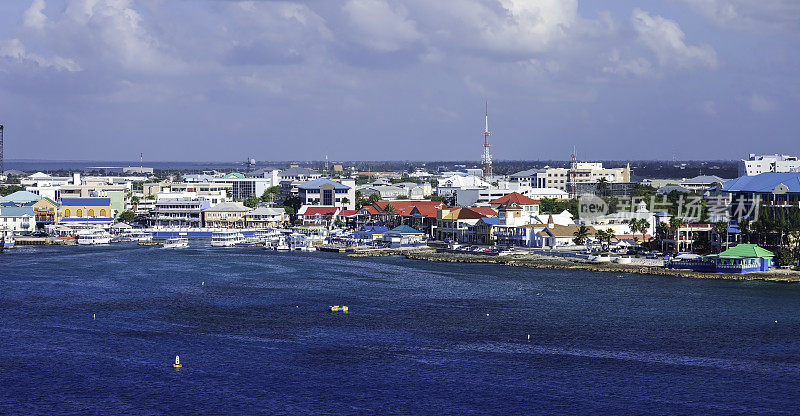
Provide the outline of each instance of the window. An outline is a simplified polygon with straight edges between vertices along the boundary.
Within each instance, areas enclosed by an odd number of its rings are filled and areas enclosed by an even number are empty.
[[[105,209],[101,209],[100,212],[100,216],[102,217],[106,217],[106,213]]]
[[[94,217],[94,213],[93,209],[89,209],[88,212],[88,217]]]
[[[82,210],[80,209],[78,209],[76,213],[77,218],[78,217],[82,217]]]
[[[64,217],[69,217],[70,215],[70,211],[69,209],[65,209],[64,213]]]

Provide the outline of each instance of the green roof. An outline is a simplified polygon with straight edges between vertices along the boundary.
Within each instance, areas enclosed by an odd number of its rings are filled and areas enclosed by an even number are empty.
[[[245,178],[245,175],[242,174],[237,172],[233,172],[226,175],[225,174],[225,178]]]
[[[755,244],[739,244],[719,254],[719,256],[734,257],[756,258],[763,257],[774,257],[773,253]]]

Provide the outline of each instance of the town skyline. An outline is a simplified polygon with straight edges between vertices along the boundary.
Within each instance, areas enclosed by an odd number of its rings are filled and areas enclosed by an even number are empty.
[[[775,0],[765,4],[744,0],[629,2],[542,1],[537,3],[467,0],[440,5],[414,1],[358,0],[313,3],[240,1],[163,2],[140,0],[33,0],[0,4],[0,118],[6,129],[5,159],[86,160],[132,159],[142,150],[154,161],[238,160],[250,156],[260,160],[321,160],[327,153],[332,160],[481,160],[485,104],[488,100],[492,158],[496,160],[566,160],[575,145],[582,160],[700,160],[736,160],[750,153],[798,153],[797,138],[800,125],[792,110],[800,103],[798,26],[800,7],[796,2]]]

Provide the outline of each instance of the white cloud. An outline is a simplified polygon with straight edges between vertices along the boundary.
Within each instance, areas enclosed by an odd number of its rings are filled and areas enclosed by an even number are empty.
[[[60,71],[65,70],[71,72],[76,72],[82,69],[75,61],[57,56],[45,57],[34,53],[28,52],[22,42],[15,38],[10,40],[0,40],[0,58],[5,58],[21,62],[32,62],[43,68],[52,68]]]
[[[409,19],[406,9],[399,7],[392,7],[384,0],[350,0],[344,4],[343,9],[348,16],[356,32],[353,40],[368,48],[378,52],[394,52],[404,48],[421,39],[422,35],[417,31],[415,22]]]
[[[608,62],[603,68],[603,72],[606,73],[624,76],[640,77],[645,77],[653,73],[652,63],[646,59],[642,58],[636,58],[626,59],[622,58],[618,49],[614,49],[608,56]]]
[[[716,53],[710,45],[686,45],[685,40],[685,34],[681,29],[677,22],[655,15],[651,15],[637,8],[632,12],[631,22],[640,42],[642,43],[654,53],[661,67],[673,67],[683,69],[697,67],[716,68],[718,64]]]
[[[796,0],[682,0],[698,13],[708,18],[719,26],[740,29],[764,29],[787,26],[797,28],[797,23],[800,19],[800,2]]]
[[[748,105],[751,111],[759,113],[766,113],[774,110],[776,106],[774,102],[763,96],[759,94],[754,93],[749,97],[748,101]]]
[[[46,6],[45,0],[34,0],[29,7],[23,14],[22,21],[24,27],[40,30],[44,28],[48,21],[47,16],[43,12]]]

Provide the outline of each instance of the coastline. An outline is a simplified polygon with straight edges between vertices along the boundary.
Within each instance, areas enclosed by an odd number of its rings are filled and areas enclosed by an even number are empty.
[[[631,264],[605,263],[595,263],[581,259],[550,256],[538,254],[515,254],[504,256],[494,256],[454,253],[443,253],[428,249],[418,249],[399,252],[364,253],[352,257],[359,257],[389,255],[403,255],[407,259],[442,262],[459,263],[478,263],[497,264],[515,267],[523,267],[543,269],[584,270],[611,273],[632,273],[663,276],[706,279],[741,280],[758,280],[787,283],[793,283],[800,282],[800,272],[779,270],[741,274],[708,273],[685,270],[666,269],[659,266],[647,266]]]

